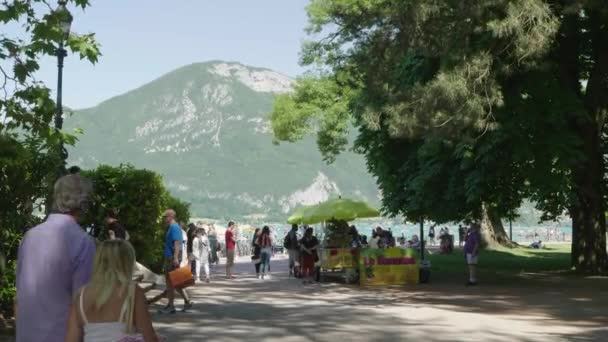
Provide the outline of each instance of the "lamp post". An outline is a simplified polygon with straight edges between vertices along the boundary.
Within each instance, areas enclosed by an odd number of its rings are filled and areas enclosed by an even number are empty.
[[[58,71],[57,87],[56,113],[54,122],[55,126],[55,131],[59,134],[63,126],[62,86],[63,72],[63,65],[64,59],[67,55],[65,44],[69,36],[73,18],[66,6],[67,1],[65,0],[58,1],[58,6],[55,12],[59,20],[59,24],[62,36],[56,51]],[[58,171],[58,178],[65,173],[65,167],[67,156],[67,151],[63,144],[63,140],[60,136],[59,149],[60,163]]]

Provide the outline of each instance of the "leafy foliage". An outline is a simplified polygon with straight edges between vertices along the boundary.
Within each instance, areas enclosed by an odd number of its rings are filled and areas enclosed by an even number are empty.
[[[39,60],[46,56],[54,56],[63,37],[59,23],[66,13],[54,11],[45,0],[13,0],[0,3],[0,22],[3,27],[10,27],[15,29],[0,31],[0,254],[5,254],[7,267],[0,279],[0,312],[10,317],[12,313],[12,297],[14,293],[14,268],[19,243],[24,231],[38,223],[35,213],[40,212],[56,175],[55,171],[59,164],[58,143],[62,141],[72,145],[76,140],[73,135],[54,130],[51,125],[55,110],[55,104],[51,97],[51,92],[43,83],[35,79],[34,74],[40,69]],[[100,54],[99,45],[92,34],[81,35],[72,33],[66,43],[69,49],[94,64]],[[68,2],[83,9],[89,6],[89,0],[72,0]]]
[[[52,142],[53,138],[57,139],[56,133],[48,128],[53,116],[55,105],[51,98],[49,89],[33,77],[40,67],[38,61],[45,56],[54,56],[59,45],[64,39],[60,23],[66,13],[52,10],[46,1],[40,0],[26,1],[14,0],[3,3],[0,8],[0,22],[5,25],[12,23],[19,26],[21,30],[10,36],[4,32],[0,33],[0,58],[3,62],[0,68],[3,96],[0,96],[0,111],[4,116],[0,123],[0,131],[9,130],[18,128],[34,135],[42,137]],[[95,40],[94,34],[79,34],[71,33],[66,43],[71,51],[80,55],[81,59],[86,59],[95,64],[100,54],[99,45]],[[84,9],[89,6],[89,2],[84,0],[67,1]],[[6,68],[12,65],[12,71]]]
[[[164,209],[170,208],[176,211],[176,219],[178,222],[182,222],[186,224],[189,222],[191,216],[190,209],[190,203],[184,201],[176,197],[171,196],[169,193],[165,193],[164,202]]]
[[[383,204],[387,213],[415,218],[426,217],[440,221],[481,217],[480,207],[495,212],[487,217],[511,216],[524,197],[533,199],[548,219],[555,218],[567,210],[573,219],[573,266],[582,271],[601,271],[607,268],[605,208],[606,195],[604,157],[606,143],[603,129],[608,111],[608,87],[608,13],[599,1],[553,1],[533,0],[464,2],[460,1],[312,0],[308,8],[310,33],[324,37],[303,44],[302,63],[323,70],[311,79],[301,80],[294,94],[285,95],[277,101],[272,117],[275,136],[280,140],[292,141],[304,132],[317,132],[318,136],[333,137],[319,127],[325,114],[333,118],[332,97],[351,113],[340,117],[343,122],[352,120],[360,132],[355,148],[365,155],[371,172],[376,175],[383,194]],[[345,144],[341,140],[323,141],[320,151],[330,155],[341,150],[327,146]],[[325,91],[321,94],[306,88],[311,84]],[[334,132],[337,137],[345,134],[339,129]],[[346,99],[339,97],[343,92],[351,95]]]
[[[171,196],[164,187],[161,176],[152,171],[137,169],[129,165],[122,165],[115,167],[101,165],[97,169],[81,172],[92,181],[95,186],[90,209],[83,224],[92,228],[91,234],[100,239],[108,238],[104,220],[108,209],[119,209],[119,220],[127,230],[130,236],[130,241],[136,250],[138,261],[154,270],[159,272],[162,265],[164,240],[166,228],[162,222],[161,215],[166,208],[173,208],[178,213],[178,219],[188,222],[189,218],[189,204]]]
[[[48,154],[41,138],[26,137],[21,140],[14,134],[0,134],[0,253],[3,257],[7,268],[0,270],[0,313],[10,317],[12,310],[13,296],[15,292],[14,274],[19,243],[24,232],[29,228],[37,224],[39,220],[34,214],[41,211],[42,200],[48,192],[48,186],[52,181],[53,171],[57,164],[54,155]]]

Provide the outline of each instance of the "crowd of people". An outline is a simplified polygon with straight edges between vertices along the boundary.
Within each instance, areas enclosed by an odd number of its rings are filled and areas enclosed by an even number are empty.
[[[44,222],[26,232],[19,249],[17,271],[17,292],[16,303],[17,341],[160,341],[152,325],[145,292],[134,282],[135,252],[130,243],[127,229],[119,222],[117,209],[108,211],[106,220],[108,239],[98,243],[78,224],[86,212],[92,187],[90,181],[76,173],[61,177],[54,186],[53,212]],[[167,297],[167,305],[158,312],[164,314],[176,314],[175,297],[176,291],[184,301],[184,312],[193,306],[186,288],[174,287],[170,276],[175,270],[188,269],[196,281],[208,283],[212,280],[210,264],[218,264],[223,241],[223,252],[226,258],[225,273],[227,279],[234,279],[233,267],[237,253],[237,224],[229,222],[223,238],[219,238],[214,226],[200,222],[186,226],[178,221],[175,210],[167,209],[161,217],[167,229],[163,252],[166,287],[161,296]],[[323,246],[311,227],[293,225],[283,240],[283,247],[289,256],[289,275],[301,278],[304,284],[312,283],[319,261],[319,249]],[[422,242],[415,234],[411,239],[395,238],[391,230],[377,227],[369,240],[352,225],[348,234],[351,248],[419,247]],[[269,279],[271,271],[271,260],[276,242],[270,227],[264,226],[253,233],[250,244],[256,276],[260,279]],[[465,257],[469,270],[469,285],[476,285],[476,266],[480,242],[479,229],[475,224],[463,236]],[[450,234],[446,229],[444,235]]]

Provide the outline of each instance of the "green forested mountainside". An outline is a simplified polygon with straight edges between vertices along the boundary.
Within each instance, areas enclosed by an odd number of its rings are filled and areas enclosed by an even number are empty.
[[[217,218],[238,218],[251,215],[272,219],[282,220],[289,211],[301,203],[313,203],[338,193],[377,202],[378,194],[374,179],[368,174],[363,158],[353,153],[346,153],[330,166],[323,162],[312,137],[303,143],[273,145],[267,117],[276,94],[290,90],[291,80],[285,76],[270,70],[245,66],[238,63],[214,61],[189,65],[169,73],[139,88],[108,100],[92,108],[75,111],[65,124],[70,129],[80,128],[84,131],[75,147],[70,150],[70,163],[89,168],[102,164],[116,165],[124,162],[159,172],[172,193],[192,203],[193,213],[198,216]]]

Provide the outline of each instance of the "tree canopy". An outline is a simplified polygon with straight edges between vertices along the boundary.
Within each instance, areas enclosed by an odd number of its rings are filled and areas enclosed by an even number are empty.
[[[7,266],[0,278],[0,313],[12,311],[12,302],[14,294],[14,273],[17,248],[23,232],[40,221],[35,215],[42,205],[56,177],[55,171],[59,164],[58,144],[61,140],[72,145],[76,140],[74,135],[54,130],[52,122],[56,107],[50,89],[34,77],[40,67],[39,62],[44,56],[54,56],[62,36],[60,22],[66,12],[56,12],[46,0],[13,0],[0,3],[0,22],[2,26],[0,33],[0,251],[5,257]],[[65,44],[70,51],[95,64],[100,53],[99,46],[92,34],[71,33]],[[84,9],[89,6],[89,0],[70,0],[68,6]]]
[[[349,127],[355,127],[358,134],[353,148],[366,156],[369,170],[376,177],[383,196],[383,207],[387,214],[441,221],[482,218],[486,207],[493,217],[511,216],[524,198],[531,198],[550,220],[568,211],[573,221],[572,265],[582,271],[601,271],[606,269],[604,153],[605,146],[604,123],[608,107],[608,74],[608,12],[601,1],[498,0],[471,2],[443,0],[312,0],[308,8],[310,41],[303,44],[301,63],[311,67],[311,73],[298,80],[294,92],[277,98],[271,117],[276,140],[296,141],[306,134],[316,133],[320,150],[328,161],[348,147]]]

